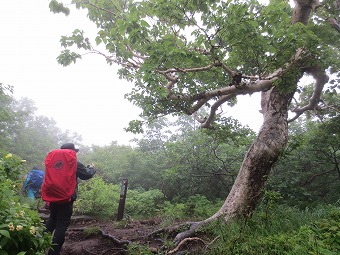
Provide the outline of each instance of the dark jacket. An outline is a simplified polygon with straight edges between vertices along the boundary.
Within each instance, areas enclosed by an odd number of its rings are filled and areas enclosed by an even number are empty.
[[[87,180],[91,178],[95,175],[96,171],[97,170],[91,167],[87,167],[78,161],[77,162],[77,173],[76,171],[77,178],[80,178],[82,180]]]
[[[77,179],[77,183],[74,194],[73,193],[72,199],[74,202],[77,198],[78,190],[78,178],[82,180],[87,180],[91,178],[95,175],[96,171],[97,170],[91,167],[87,167],[78,161],[77,162],[77,169],[76,173]]]

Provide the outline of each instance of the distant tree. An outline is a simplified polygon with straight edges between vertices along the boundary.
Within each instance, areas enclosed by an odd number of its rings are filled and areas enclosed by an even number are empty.
[[[197,128],[191,118],[187,116],[182,116],[174,123],[177,128],[170,140],[166,144],[166,153],[163,157],[169,162],[167,170],[163,172],[164,184],[162,189],[168,198],[178,197],[183,199],[196,194],[200,194],[210,199],[222,198],[227,195],[235,180],[241,163],[247,148],[255,136],[249,128],[242,127],[236,120],[228,119],[222,119],[217,122],[214,130],[205,130]]]
[[[167,185],[163,175],[164,171],[169,168],[169,165],[172,165],[172,159],[169,159],[167,146],[174,132],[172,123],[165,118],[160,118],[149,123],[144,133],[142,138],[137,141],[137,148],[134,160],[131,159],[131,166],[135,166],[129,170],[131,175],[138,174],[135,178],[134,182],[140,187],[147,190],[155,188],[163,191],[163,187]]]
[[[263,116],[263,124],[256,138],[246,154],[234,184],[220,210],[204,221],[192,224],[189,230],[177,235],[176,240],[180,240],[193,234],[198,227],[219,217],[224,217],[226,222],[235,217],[242,215],[246,216],[251,214],[258,203],[269,173],[287,144],[288,136],[288,110],[292,110],[294,120],[308,110],[314,110],[328,105],[320,105],[330,73],[335,80],[330,82],[338,86],[340,60],[339,47],[339,10],[332,0],[326,0],[321,3],[316,0],[295,0],[293,9],[287,1],[272,0],[267,4],[252,0],[246,1],[236,0],[226,1],[212,0],[208,1],[190,0],[162,1],[158,0],[144,1],[75,0],[76,7],[88,9],[88,16],[98,27],[96,43],[105,45],[107,52],[101,52],[95,48],[81,30],[74,30],[73,35],[62,37],[61,44],[66,48],[58,58],[60,64],[67,65],[81,58],[81,54],[73,52],[68,48],[73,46],[91,52],[103,55],[109,64],[118,64],[120,77],[134,82],[135,86],[128,98],[143,109],[143,115],[152,118],[169,114],[187,114],[195,116],[201,127],[213,129],[220,107],[224,104],[234,105],[238,96],[248,94],[261,93],[261,112]],[[301,78],[308,75],[314,79],[313,93],[308,94],[308,100],[292,100],[302,89],[297,85]],[[52,10],[70,13],[63,5],[54,0],[50,4]],[[202,108],[210,109],[208,116],[200,116],[198,111]],[[135,124],[137,132],[142,130]]]
[[[315,164],[311,166],[309,175],[303,180],[302,185],[304,187],[308,190],[315,193],[321,200],[327,203],[334,203],[339,201],[340,183],[340,114],[338,116],[321,123],[310,128],[310,134],[307,138],[308,145],[310,148],[309,155],[315,160],[311,161]]]
[[[27,161],[28,170],[35,165],[41,168],[44,167],[43,162],[48,152],[53,149],[57,148],[63,143],[67,141],[72,141],[78,144],[81,144],[81,137],[77,134],[70,134],[68,130],[64,132],[59,128],[57,127],[55,121],[44,116],[36,116],[36,110],[35,103],[31,100],[27,98],[21,98],[20,100],[16,100],[11,94],[14,89],[10,87],[0,86],[0,103],[2,106],[0,109],[0,149],[5,152],[10,152],[19,156]]]
[[[271,188],[280,192],[283,197],[285,202],[295,206],[298,205],[303,207],[323,203],[335,203],[339,200],[340,184],[340,130],[340,121],[338,117],[323,122],[307,121],[307,123],[302,123],[304,129],[297,127],[293,128],[298,131],[291,135],[288,147],[280,161],[275,167],[269,183]]]
[[[0,136],[0,149],[3,149],[2,150],[8,146],[10,142],[9,136],[10,128],[11,123],[14,121],[14,117],[13,112],[11,106],[13,99],[11,95],[12,91],[12,87],[4,85],[5,84],[0,83]]]
[[[115,142],[113,142],[109,145],[105,146],[92,146],[92,148],[88,150],[86,148],[82,148],[81,152],[79,155],[80,161],[86,162],[93,163],[98,170],[97,174],[103,177],[104,180],[110,183],[116,184],[120,183],[122,178],[128,178],[131,176],[126,176],[125,174],[131,166],[130,165],[130,159],[134,154],[134,149],[129,146],[123,146],[119,145]]]
[[[107,181],[113,183],[119,183],[122,178],[129,178],[129,188],[136,189],[141,188],[145,190],[156,189],[161,190],[166,198],[170,199],[177,198],[186,198],[192,195],[201,194],[212,199],[220,198],[226,196],[236,177],[238,168],[246,151],[246,147],[251,143],[253,133],[250,129],[241,127],[237,121],[229,123],[229,128],[234,131],[219,129],[212,132],[196,128],[191,116],[182,116],[177,120],[171,121],[161,118],[150,123],[140,139],[136,139],[137,147],[111,145],[102,147],[94,146],[88,152],[84,153],[83,148],[80,157],[87,162],[93,162],[98,169],[98,173]],[[226,120],[221,127],[227,126]]]

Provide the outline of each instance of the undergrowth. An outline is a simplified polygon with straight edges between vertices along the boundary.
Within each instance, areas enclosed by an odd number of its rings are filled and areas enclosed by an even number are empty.
[[[221,222],[215,222],[206,228],[206,234],[211,238],[218,237],[216,241],[210,246],[204,254],[215,255],[223,255],[227,254],[234,255],[338,255],[340,251],[340,208],[331,206],[313,209],[300,210],[286,206],[280,206],[276,212],[272,214],[269,220],[263,221],[263,211],[256,212],[251,219],[239,220],[226,225]]]

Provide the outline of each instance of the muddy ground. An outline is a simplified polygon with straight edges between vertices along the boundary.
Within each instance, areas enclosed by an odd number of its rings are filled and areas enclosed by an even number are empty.
[[[158,254],[172,254],[176,255],[183,254],[206,254],[203,250],[206,245],[199,240],[194,239],[181,246],[175,253],[174,248],[178,248],[172,241],[176,235],[176,231],[171,233],[162,231],[165,227],[161,225],[161,220],[157,218],[142,220],[117,221],[111,220],[100,220],[85,216],[72,216],[71,223],[67,231],[61,255],[122,255],[131,254],[135,255]],[[47,219],[48,215],[42,214],[42,219]],[[131,253],[128,250],[128,245],[130,248]]]
[[[88,218],[81,216],[74,216],[66,234],[66,238],[61,255],[113,255],[128,254],[127,247],[129,245],[141,244],[146,246],[148,251],[151,253],[162,253],[161,251],[165,249],[163,240],[157,236],[150,239],[147,236],[160,228],[160,222],[158,219],[154,219],[138,221],[119,221],[121,222],[106,220],[105,221]]]

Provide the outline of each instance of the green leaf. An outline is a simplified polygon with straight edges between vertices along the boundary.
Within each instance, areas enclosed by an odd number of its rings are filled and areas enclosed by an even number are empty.
[[[140,25],[144,27],[150,27],[149,23],[144,20],[141,20],[141,21]]]
[[[10,235],[9,231],[5,230],[0,230],[0,235],[4,236],[8,238],[10,238]]]
[[[6,244],[10,239],[9,239],[6,237],[2,237],[0,240],[0,247],[4,247]]]
[[[103,42],[102,38],[99,36],[98,35],[95,39],[97,45],[98,45],[102,42]]]

